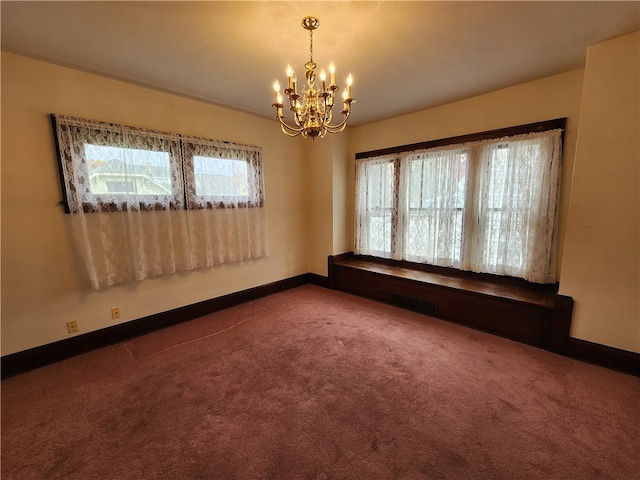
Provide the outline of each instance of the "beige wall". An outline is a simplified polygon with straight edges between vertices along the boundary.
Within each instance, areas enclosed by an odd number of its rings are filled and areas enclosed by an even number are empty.
[[[77,319],[82,333],[308,272],[304,202],[306,177],[303,140],[279,136],[277,123],[201,102],[144,88],[2,52],[2,189],[2,355],[8,354],[69,337],[65,322]],[[262,146],[270,253],[269,258],[164,276],[96,291],[90,290],[81,265],[73,254],[67,229],[69,218],[58,204],[61,195],[49,113],[59,113],[165,131],[169,131]],[[121,307],[122,319],[111,321],[110,308]]]
[[[305,148],[307,167],[307,175],[305,183],[305,192],[308,205],[308,213],[305,224],[307,231],[307,251],[306,249],[308,271],[326,276],[327,257],[331,254],[332,244],[333,202],[332,196],[333,184],[332,174],[333,170],[332,164],[334,145],[337,139],[335,136],[330,135],[322,139],[307,139]]]
[[[592,46],[588,49],[572,190],[568,213],[561,292],[574,298],[575,304],[571,336],[631,351],[640,352],[640,148],[640,32]]]
[[[560,203],[559,251],[558,267],[560,268],[574,158],[584,71],[580,69],[512,87],[381,122],[352,129],[350,147],[352,163],[356,153],[485,131],[558,118],[567,117],[562,175],[562,185]],[[353,205],[353,191],[349,199]]]
[[[340,141],[337,148],[334,149],[333,164],[333,248],[331,254],[339,254],[350,250],[352,244],[350,235],[351,231],[351,226],[350,221],[354,208],[349,203],[349,193],[351,190],[350,185],[353,180],[350,174],[352,165],[349,154],[349,143],[351,130],[347,128],[343,135],[339,137]],[[346,209],[344,205],[348,205]]]
[[[310,272],[325,276],[327,275],[327,257],[335,253],[342,253],[349,250],[349,213],[351,208],[348,204],[349,181],[348,170],[350,164],[348,154],[348,145],[349,133],[348,129],[339,135],[328,135],[324,138],[307,142],[305,150],[307,158],[308,175],[305,187],[309,213],[306,225],[308,236],[308,266]]]

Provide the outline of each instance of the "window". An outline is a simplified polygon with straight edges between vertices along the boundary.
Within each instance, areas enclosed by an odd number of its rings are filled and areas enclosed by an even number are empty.
[[[69,213],[119,211],[130,209],[152,210],[165,209],[179,209],[184,207],[180,137],[172,134],[164,134],[112,124],[68,117],[52,115],[58,151],[65,209]]]
[[[52,115],[58,148],[58,155],[63,183],[64,201],[67,212],[116,211],[131,209],[151,210],[244,207],[263,206],[261,152],[259,148],[176,134],[159,132],[59,115]]]
[[[155,151],[98,145],[85,143],[84,146],[87,170],[90,184],[90,192],[95,195],[114,193],[125,195],[171,195],[172,191],[170,166],[171,162],[170,153],[165,151]]]
[[[395,231],[397,223],[397,209],[395,191],[395,178],[396,162],[394,158],[375,160],[361,164],[362,172],[360,179],[364,183],[362,201],[367,209],[368,215],[362,219],[367,224],[362,227],[362,235],[366,236],[370,254],[384,256],[392,250],[391,242],[396,238]]]
[[[140,280],[150,276],[170,273],[266,256],[267,252],[263,184],[260,148],[170,133],[160,132],[60,115],[52,115],[65,208],[70,217],[74,242],[84,260],[92,287],[97,289],[118,283]]]
[[[555,283],[554,227],[559,182],[562,132],[565,124],[564,119],[505,130],[357,155],[356,194],[356,253],[480,272],[513,276],[540,283]]]
[[[259,207],[263,205],[262,172],[260,166],[260,153],[259,149],[191,137],[184,137],[183,141],[185,162],[185,174],[187,189],[187,204],[189,209],[216,208],[226,208],[230,206],[251,207]]]
[[[241,160],[232,160],[203,156],[193,156],[194,167],[195,187],[195,194],[201,196],[209,196],[212,198],[235,198],[248,199],[248,171],[246,162]]]
[[[408,201],[405,226],[405,245],[406,259],[414,261],[422,261],[426,258],[428,263],[439,263],[446,261],[451,266],[460,267],[462,252],[462,229],[465,212],[465,205],[468,151],[464,150],[455,150],[447,152],[434,152],[409,156],[407,160],[406,185]]]

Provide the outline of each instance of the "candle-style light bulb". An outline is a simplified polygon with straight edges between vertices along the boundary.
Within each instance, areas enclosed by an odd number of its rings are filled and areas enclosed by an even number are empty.
[[[293,71],[290,65],[287,66],[287,71],[286,71],[288,79],[288,88],[291,89],[292,87],[292,81]]]
[[[320,78],[322,86],[322,90],[325,91],[326,89],[326,73],[324,69],[321,69],[320,74]]]
[[[280,85],[278,80],[276,80],[273,85],[273,86],[275,93],[275,103],[281,103],[278,99],[280,95],[279,91],[280,89]]]
[[[351,88],[353,81],[352,75],[350,73],[347,78],[347,86],[346,93],[348,98],[351,98],[352,93],[351,92]]]
[[[277,116],[280,117],[282,116],[282,110],[283,106],[282,101],[282,95],[279,93],[281,92],[276,92],[276,102]]]
[[[335,66],[332,61],[330,64],[330,84],[331,86],[335,86]]]

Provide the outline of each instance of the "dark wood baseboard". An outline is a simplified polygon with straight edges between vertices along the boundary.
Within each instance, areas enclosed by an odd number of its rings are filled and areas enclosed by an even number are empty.
[[[215,298],[141,318],[45,345],[1,357],[1,375],[2,379],[6,378],[107,346],[115,344],[158,330],[194,319],[227,308],[293,288],[308,283],[316,283],[317,279],[308,273]]]
[[[640,354],[603,345],[576,338],[570,337],[567,341],[563,354],[569,357],[583,361],[640,377]]]
[[[332,262],[347,259],[352,253],[333,256],[329,258],[329,277],[308,273],[175,309],[38,347],[4,356],[1,360],[1,375],[3,379],[97,349],[122,342],[158,330],[203,316],[214,312],[309,283],[327,288],[336,288]],[[568,334],[573,303],[569,297],[558,296],[554,311],[557,317],[552,324],[551,343],[548,347],[553,352],[569,357],[640,377],[640,354],[570,337]]]
[[[308,282],[315,285],[320,286],[324,288],[332,288],[329,281],[329,277],[327,277],[317,274],[313,273],[309,273],[307,274],[308,278]]]
[[[335,289],[335,274],[334,265],[338,262],[349,258],[353,256],[353,252],[346,252],[341,254],[336,255],[332,255],[328,257],[328,282],[329,288]]]

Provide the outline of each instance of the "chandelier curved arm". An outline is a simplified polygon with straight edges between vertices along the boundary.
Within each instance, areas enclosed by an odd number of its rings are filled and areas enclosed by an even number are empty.
[[[337,124],[333,125],[327,125],[325,126],[326,130],[330,133],[339,133],[343,131],[346,127],[347,121],[349,117],[350,113],[347,113],[341,122]]]
[[[278,117],[282,132],[288,136],[293,137],[297,136],[303,133],[303,129],[299,128],[295,128],[290,126],[286,123],[284,122],[283,117],[279,116]]]
[[[326,133],[341,133],[345,128],[351,112],[349,111],[343,111],[344,118],[338,123],[333,125],[328,122],[321,124],[314,128],[306,127],[302,124],[299,124],[294,116],[294,121],[296,121],[296,126],[289,125],[284,120],[284,116],[280,115],[277,115],[281,128],[282,132],[288,136],[293,137],[301,135],[305,138],[309,136],[314,137],[318,136],[322,139]],[[277,108],[277,104],[273,106]]]
[[[345,101],[345,108],[341,112],[345,117],[338,123],[333,125],[331,124],[332,118],[332,113],[331,111],[325,126],[326,130],[330,133],[339,133],[343,131],[346,125],[351,113],[351,109],[350,104],[355,102],[355,99],[351,98]]]

